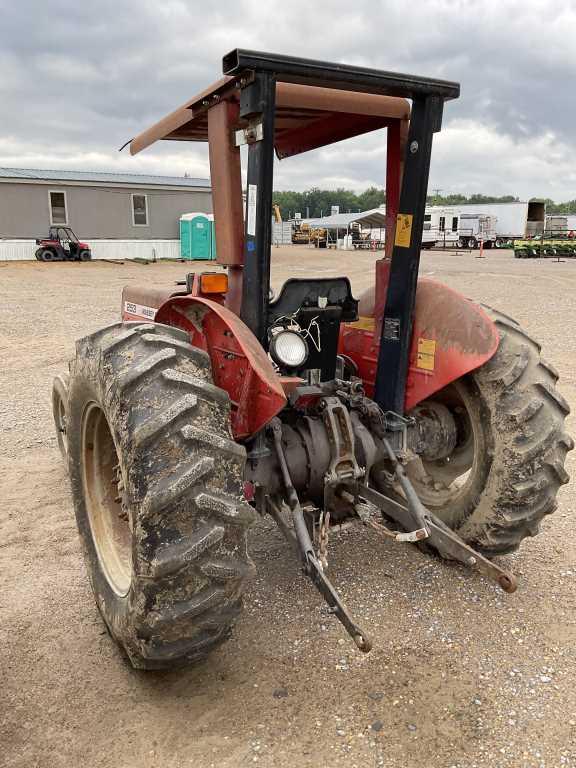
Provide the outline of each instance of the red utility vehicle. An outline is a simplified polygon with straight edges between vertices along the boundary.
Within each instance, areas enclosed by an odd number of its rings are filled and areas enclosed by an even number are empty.
[[[90,246],[86,243],[79,241],[77,237],[71,228],[67,226],[51,226],[49,230],[49,234],[47,238],[39,238],[35,240],[38,247],[35,253],[37,261],[89,261],[92,257]]]

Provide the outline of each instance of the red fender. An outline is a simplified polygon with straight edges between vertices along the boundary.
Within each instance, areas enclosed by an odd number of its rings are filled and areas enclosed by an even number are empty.
[[[208,352],[211,359],[214,383],[229,393],[232,405],[232,429],[234,437],[238,439],[253,435],[266,425],[287,403],[281,380],[264,350],[248,327],[233,313],[221,304],[202,297],[187,295],[168,299],[160,306],[154,319],[157,322],[181,328],[189,333],[191,344]]]
[[[420,278],[418,282],[410,357],[405,400],[406,411],[457,379],[483,365],[494,355],[499,343],[499,336],[495,325],[480,306],[444,284],[428,278]],[[363,380],[368,396],[373,396],[377,369],[379,338],[375,338],[374,297],[375,289],[371,288],[360,297],[360,319],[354,323],[343,325],[341,330],[339,352],[351,358],[358,367],[358,374]]]

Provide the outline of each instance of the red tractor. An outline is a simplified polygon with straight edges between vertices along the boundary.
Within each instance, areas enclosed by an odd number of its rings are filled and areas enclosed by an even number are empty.
[[[243,591],[254,570],[247,545],[247,530],[259,515],[270,514],[299,557],[303,570],[361,651],[369,651],[372,642],[342,601],[326,570],[331,527],[354,520],[398,543],[415,542],[480,572],[508,592],[516,590],[516,577],[491,558],[514,551],[526,536],[536,535],[541,519],[555,509],[558,487],[569,480],[563,464],[574,443],[563,429],[569,407],[556,389],[557,372],[540,357],[540,345],[506,314],[475,303],[433,279],[417,279],[433,133],[440,130],[444,102],[459,96],[458,83],[236,49],[223,59],[224,77],[130,143],[133,154],[161,139],[209,141],[218,259],[226,272],[193,274],[178,288],[126,287],[122,299],[122,320],[78,341],[69,374],[56,379],[53,398],[59,441],[69,469],[77,522],[97,605],[110,632],[137,668],[156,669],[198,661],[227,637],[241,609]],[[383,127],[387,129],[386,205],[387,225],[385,257],[375,262],[374,287],[356,300],[347,277],[289,279],[274,299],[270,294],[271,222],[274,150],[281,159]],[[246,213],[243,209],[240,146],[248,146]]]
[[[47,238],[36,238],[36,244],[38,247],[35,253],[36,259],[40,261],[89,261],[92,257],[90,246],[86,243],[79,241],[77,237],[71,228],[67,226],[51,226],[49,230],[49,234]]]

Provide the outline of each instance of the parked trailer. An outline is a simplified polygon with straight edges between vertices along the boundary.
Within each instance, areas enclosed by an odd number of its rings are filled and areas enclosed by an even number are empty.
[[[557,234],[562,235],[563,233],[576,232],[576,215],[547,215],[546,220],[545,233],[548,235]]]
[[[564,215],[546,215],[545,232],[546,234],[551,233],[560,233],[568,231],[568,217]]]
[[[482,241],[489,248],[495,242],[497,234],[497,218],[493,216],[463,211],[451,207],[441,209],[427,208],[425,213],[424,232],[426,239],[423,243],[423,247],[430,248],[437,244],[447,247],[454,246],[461,248],[477,248]]]
[[[432,214],[437,213],[446,217],[446,226],[453,227],[453,217],[468,214],[494,216],[497,220],[494,242],[494,247],[502,247],[507,241],[519,238],[532,237],[543,232],[545,221],[545,203],[540,201],[531,201],[529,202],[495,203],[485,204],[469,204],[454,206],[427,206],[426,213]]]

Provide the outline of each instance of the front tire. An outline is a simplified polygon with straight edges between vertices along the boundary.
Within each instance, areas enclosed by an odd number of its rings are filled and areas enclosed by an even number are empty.
[[[555,387],[559,375],[540,357],[540,345],[514,321],[501,313],[486,308],[498,328],[500,343],[495,355],[482,367],[458,380],[429,399],[449,408],[457,423],[458,441],[448,460],[434,461],[414,460],[407,465],[407,471],[422,502],[468,543],[489,557],[515,551],[525,537],[537,535],[541,520],[556,509],[559,487],[570,480],[564,466],[567,452],[575,445],[563,429],[570,408]]]
[[[254,567],[247,552],[246,532],[255,515],[243,497],[245,449],[233,441],[230,429],[229,395],[212,384],[209,356],[189,344],[186,332],[159,324],[119,323],[80,340],[71,370],[67,428],[70,475],[78,528],[97,605],[110,632],[137,668],[154,669],[179,666],[200,660],[226,638],[239,613],[244,586]]]

